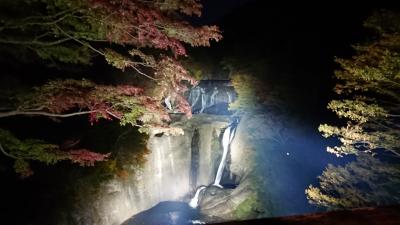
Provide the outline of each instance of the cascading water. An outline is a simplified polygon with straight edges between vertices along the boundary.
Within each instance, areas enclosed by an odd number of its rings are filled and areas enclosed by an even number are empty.
[[[200,91],[201,95],[201,106],[200,113],[203,113],[207,105],[207,95],[206,97],[204,89],[201,88],[200,90],[201,92]]]
[[[177,114],[175,125],[184,129],[184,135],[171,137],[161,134],[152,134],[149,139],[148,148],[152,151],[140,175],[140,180],[133,185],[137,189],[143,192],[138,199],[135,189],[129,202],[135,202],[139,199],[143,199],[143,204],[139,206],[134,216],[126,220],[123,224],[135,225],[140,224],[152,224],[153,218],[164,224],[203,224],[202,220],[206,218],[200,212],[208,207],[206,198],[210,198],[209,191],[216,190],[220,193],[232,190],[223,188],[233,182],[234,178],[230,179],[225,175],[228,162],[231,143],[234,137],[238,121],[232,121],[231,113],[228,109],[229,104],[235,100],[237,95],[229,80],[206,80],[190,90],[187,94],[188,101],[192,107],[193,118],[189,120],[181,119]],[[167,109],[172,110],[171,101],[169,97],[163,100]],[[187,201],[187,193],[193,193],[192,198]],[[177,218],[183,221],[177,222]]]
[[[232,103],[236,98],[236,94],[232,85],[229,80],[204,80],[200,81],[199,85],[191,89],[188,96],[188,101],[192,107],[192,111],[194,114],[201,113],[225,115],[229,114],[228,107],[229,103]]]
[[[232,126],[228,126],[224,132],[222,140],[223,149],[223,153],[217,172],[214,183],[213,185],[217,186],[222,188],[222,186],[220,184],[220,183],[223,173],[226,161],[227,155],[229,150],[229,146],[233,139],[235,128],[232,129]]]
[[[216,176],[213,185],[222,188],[224,187],[220,184],[225,166],[227,157],[230,147],[230,145],[233,140],[235,134],[237,122],[234,122],[227,127],[224,132],[223,135],[222,139],[223,153],[221,160],[219,164]],[[193,208],[197,208],[201,191],[205,189],[207,187],[203,186],[202,186],[197,189],[195,194],[194,196],[189,203],[189,206]]]
[[[203,186],[200,186],[202,187],[198,188],[196,192],[194,197],[193,197],[189,203],[189,206],[193,208],[197,208],[199,200],[199,196],[202,190],[203,190],[207,187]]]

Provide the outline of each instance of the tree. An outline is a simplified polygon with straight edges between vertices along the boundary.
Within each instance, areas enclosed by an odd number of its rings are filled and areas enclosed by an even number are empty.
[[[370,206],[381,205],[388,205],[400,203],[400,191],[398,188],[400,184],[400,165],[398,164],[384,162],[366,153],[359,155],[356,160],[344,166],[335,166],[330,164],[319,177],[320,183],[320,188],[311,186],[305,191],[310,202],[311,203],[331,209],[339,209]]]
[[[389,195],[390,185],[398,185],[399,180],[399,164],[380,162],[383,151],[389,152],[388,156],[397,160],[400,155],[399,142],[400,127],[400,15],[396,13],[387,11],[379,11],[366,20],[364,25],[375,30],[378,35],[365,44],[354,46],[356,55],[349,59],[335,59],[342,68],[334,73],[339,82],[334,89],[337,94],[345,97],[341,100],[333,100],[328,104],[328,108],[337,114],[339,118],[346,118],[346,125],[341,127],[324,124],[320,125],[319,130],[326,137],[337,137],[341,143],[340,146],[328,147],[327,151],[339,157],[350,154],[358,155],[358,160],[344,167],[328,166],[320,178],[320,188],[311,186],[305,191],[310,202],[330,208],[353,207],[376,204],[400,202],[400,193],[395,190]],[[369,153],[373,156],[364,156]],[[375,194],[364,192],[376,192]]]
[[[340,95],[345,95],[347,98],[343,100],[333,100],[328,104],[328,108],[337,114],[340,118],[344,118],[348,120],[347,125],[343,127],[339,127],[323,124],[319,128],[325,137],[338,136],[343,145],[330,148],[327,150],[339,156],[349,154],[354,154],[360,151],[368,152],[373,151],[379,148],[383,148],[400,157],[399,149],[400,143],[398,137],[400,134],[399,124],[400,110],[399,106],[400,102],[400,53],[399,49],[400,45],[400,15],[385,11],[381,11],[370,18],[365,22],[365,26],[375,29],[379,34],[378,39],[364,45],[355,46],[356,55],[349,59],[336,59],[342,69],[335,72],[335,76],[341,82],[335,86],[335,92]]]
[[[14,96],[5,105],[0,113],[0,118],[22,115],[62,118],[88,114],[91,124],[100,119],[118,119],[122,125],[128,124],[138,126],[145,132],[150,128],[154,128],[161,132],[179,134],[183,131],[167,126],[170,119],[168,111],[161,103],[168,97],[176,109],[190,117],[191,113],[190,106],[183,96],[188,84],[193,85],[197,83],[178,61],[178,56],[186,56],[185,44],[195,47],[200,46],[209,46],[211,40],[219,41],[221,37],[217,26],[207,26],[195,27],[183,19],[189,16],[201,16],[201,5],[198,0],[157,0],[153,1],[133,0],[26,0],[15,1],[7,0],[1,3],[1,7],[4,12],[0,21],[0,47],[4,53],[21,58],[21,55],[37,58],[47,63],[75,64],[92,65],[94,57],[101,56],[109,64],[123,71],[130,69],[154,83],[150,91],[130,84],[112,85],[100,85],[86,79],[65,79],[51,80],[42,86],[35,87],[31,93]],[[7,142],[7,140],[16,138],[6,131],[0,135],[0,143],[5,143],[1,151],[6,155],[16,159],[16,163],[29,160],[41,160],[42,154],[52,152],[53,158],[44,162],[53,163],[70,156],[59,157],[58,147],[34,146],[42,149],[33,155],[20,145],[31,143],[19,141]]]

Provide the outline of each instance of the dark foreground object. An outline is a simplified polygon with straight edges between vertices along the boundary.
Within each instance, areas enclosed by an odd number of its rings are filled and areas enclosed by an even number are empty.
[[[281,225],[400,225],[400,206],[384,206],[386,207],[368,208],[363,208],[350,210],[336,211],[321,213],[309,214],[297,216],[293,216],[277,218],[271,218],[254,220],[231,222],[217,224],[220,225]]]

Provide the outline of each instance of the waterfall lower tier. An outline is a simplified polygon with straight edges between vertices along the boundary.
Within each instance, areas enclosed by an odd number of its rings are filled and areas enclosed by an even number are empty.
[[[221,115],[211,115],[201,114],[195,115],[189,120],[182,118],[171,125],[182,128],[185,135],[177,136],[157,135],[152,133],[147,142],[147,147],[151,152],[146,158],[145,166],[137,173],[136,180],[117,184],[123,186],[117,191],[112,192],[112,198],[117,198],[121,203],[113,201],[103,202],[97,205],[103,206],[106,210],[110,205],[110,202],[114,205],[125,207],[124,211],[126,214],[118,216],[124,220],[133,215],[153,207],[158,203],[167,201],[180,202],[184,203],[189,208],[193,210],[198,210],[191,206],[197,207],[204,193],[205,189],[195,191],[197,187],[201,187],[209,185],[213,183],[222,151],[221,138],[223,131],[229,124],[229,117]],[[108,211],[102,209],[98,214],[112,217]],[[103,223],[108,225],[113,224],[118,224],[116,218],[108,218],[114,223],[108,222]],[[193,196],[192,205],[188,204]],[[130,189],[130,192],[124,192]],[[193,193],[198,191],[197,195]]]
[[[200,139],[200,135],[198,129],[195,129],[193,135],[191,145],[191,156],[190,179],[190,184],[189,184],[192,190],[195,190],[197,186],[197,178],[199,170],[199,163]]]
[[[222,188],[221,184],[220,184],[225,167],[226,163],[227,156],[230,148],[230,145],[233,140],[235,134],[236,128],[237,123],[232,123],[231,125],[226,128],[223,134],[222,143],[223,149],[223,153],[217,172],[213,185],[217,186]]]
[[[222,136],[222,141],[223,153],[220,161],[215,179],[213,185],[222,188],[224,187],[220,184],[225,167],[228,153],[229,151],[230,145],[233,140],[235,134],[236,128],[237,123],[231,123],[224,131],[223,135]],[[193,208],[197,208],[201,191],[205,189],[207,187],[202,186],[197,189],[197,190],[194,196],[189,203],[189,205]],[[192,143],[192,153],[193,151],[193,145]]]
[[[190,206],[193,208],[197,208],[199,200],[199,196],[202,190],[203,190],[207,187],[203,186],[199,188],[198,188],[196,192],[194,197],[193,197],[189,203],[189,207]]]

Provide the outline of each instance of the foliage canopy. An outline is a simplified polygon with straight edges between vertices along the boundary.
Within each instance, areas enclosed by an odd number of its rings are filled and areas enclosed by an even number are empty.
[[[194,47],[210,45],[211,40],[217,41],[222,38],[217,26],[193,26],[185,19],[191,16],[200,16],[202,6],[198,0],[157,0],[153,1],[131,0],[25,0],[15,1],[7,0],[1,2],[0,35],[0,50],[8,55],[14,55],[15,59],[34,58],[49,64],[72,64],[94,65],[93,57],[102,56],[108,64],[123,71],[130,69],[154,83],[152,90],[146,90],[131,84],[109,85],[100,85],[86,79],[65,79],[51,80],[42,86],[35,87],[31,93],[14,96],[6,103],[7,109],[0,111],[0,118],[21,115],[62,118],[87,114],[91,123],[104,119],[118,119],[122,125],[128,124],[141,127],[141,131],[147,131],[151,128],[156,128],[165,132],[180,133],[182,132],[168,126],[169,119],[168,111],[163,105],[164,99],[168,97],[173,104],[174,108],[190,117],[191,113],[190,106],[183,96],[188,86],[198,84],[179,62],[178,57],[187,55],[185,45]],[[28,142],[15,142],[3,145],[4,154],[16,156],[16,164],[21,165],[29,160],[38,160],[53,164],[58,158],[57,147],[52,145],[34,145],[43,149],[27,157],[19,152],[28,149],[20,147]],[[55,150],[57,157],[47,160],[42,160],[48,147]],[[16,138],[7,132],[2,132],[0,143],[5,143],[8,139]]]
[[[345,208],[400,203],[399,187],[400,169],[398,159],[400,155],[399,142],[400,130],[400,40],[400,14],[383,10],[377,12],[367,19],[364,25],[376,31],[377,37],[363,45],[353,46],[356,53],[353,57],[346,59],[337,58],[336,62],[341,66],[335,73],[338,83],[334,89],[336,93],[342,96],[342,100],[332,100],[327,107],[339,117],[346,120],[346,126],[340,126],[321,124],[318,129],[324,137],[338,137],[340,145],[327,148],[327,151],[339,157],[350,154],[357,155],[357,160],[343,167],[329,165],[320,177],[319,187],[310,186],[306,191],[307,197],[311,203],[330,208]],[[390,163],[382,160],[383,155],[393,158]]]

